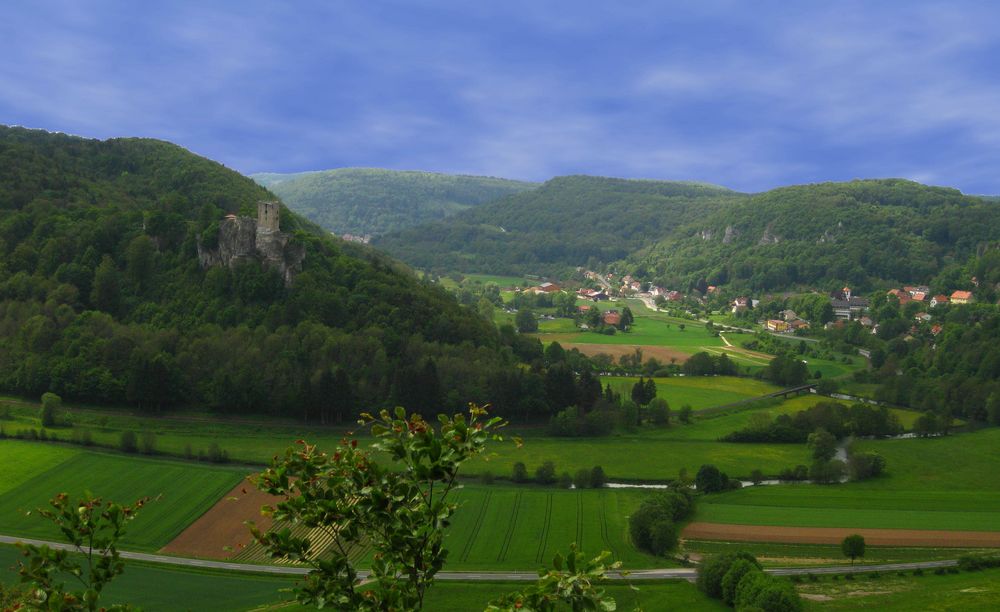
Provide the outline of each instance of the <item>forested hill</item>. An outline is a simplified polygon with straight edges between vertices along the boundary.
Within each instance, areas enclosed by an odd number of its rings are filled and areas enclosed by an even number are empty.
[[[747,197],[721,187],[694,183],[619,179],[584,176],[568,176],[551,179],[536,190],[509,197],[436,222],[390,234],[377,241],[378,247],[415,266],[441,272],[448,271],[558,275],[573,267],[585,265],[592,267],[622,259],[714,212],[729,208]]]
[[[185,405],[227,411],[266,412],[327,419],[351,417],[358,410],[400,403],[415,409],[463,408],[467,401],[489,402],[489,377],[519,374],[492,325],[464,308],[442,290],[421,283],[388,258],[342,244],[283,208],[280,213],[281,230],[290,233],[297,253],[305,252],[302,268],[288,287],[277,273],[253,259],[234,267],[201,267],[196,245],[220,239],[220,220],[227,213],[255,216],[257,202],[274,196],[249,179],[167,142],[141,139],[90,140],[34,130],[0,127],[0,391],[35,396],[49,390],[74,400],[106,404],[128,404],[152,411]]]
[[[807,286],[834,288],[848,284],[862,290],[894,284],[929,282],[939,275],[967,264],[970,258],[996,242],[1000,232],[1000,204],[992,199],[964,195],[956,190],[894,179],[800,185],[749,195],[707,185],[573,176],[553,179],[540,188],[436,222],[384,236],[376,246],[415,266],[439,272],[448,271],[563,275],[573,266],[606,267],[681,290],[697,285],[698,279],[737,290],[772,291]]]
[[[624,267],[674,286],[688,287],[703,276],[711,284],[763,292],[803,285],[834,287],[847,283],[861,291],[892,284],[928,282],[950,267],[961,265],[1000,236],[1000,203],[965,195],[954,189],[931,187],[910,181],[891,179],[815,184],[782,188],[759,194],[708,215],[662,241],[631,256]]]
[[[414,226],[424,222],[436,220],[503,197],[533,189],[538,184],[488,177],[441,174],[437,173],[357,168],[346,168],[333,170],[292,174],[261,173],[252,175],[253,179],[276,193],[294,211],[337,234],[378,235]]]

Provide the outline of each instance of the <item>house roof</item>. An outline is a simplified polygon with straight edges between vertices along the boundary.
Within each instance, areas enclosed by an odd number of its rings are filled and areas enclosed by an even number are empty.
[[[935,296],[931,299],[937,302],[948,302],[949,298],[944,295],[940,294]]]
[[[971,291],[965,291],[957,290],[952,293],[951,298],[952,300],[959,299],[971,299],[973,295]]]

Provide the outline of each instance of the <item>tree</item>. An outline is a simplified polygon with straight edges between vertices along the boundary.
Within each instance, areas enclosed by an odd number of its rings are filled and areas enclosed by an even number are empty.
[[[607,479],[604,471],[601,466],[596,466],[592,468],[590,475],[590,486],[593,488],[601,488],[605,486]]]
[[[606,564],[611,553],[605,552],[589,561],[573,544],[566,558],[557,553],[552,563],[554,569],[543,569],[538,580],[532,585],[522,590],[499,597],[488,604],[485,612],[520,612],[524,611],[547,612],[568,609],[573,611],[594,610],[610,611],[617,609],[614,600],[608,597],[603,590],[594,586],[605,580],[607,569],[618,569],[621,563]]]
[[[577,471],[573,481],[574,486],[579,489],[589,488],[591,483],[590,471],[584,468],[582,468]]]
[[[126,250],[126,276],[138,294],[144,293],[149,286],[154,267],[156,251],[156,246],[148,236],[141,235],[134,238],[129,244]]]
[[[129,430],[125,430],[120,434],[119,446],[120,450],[127,453],[134,453],[138,450],[136,437],[135,433]]]
[[[751,473],[751,480],[754,485],[759,485],[764,480],[764,476],[763,472],[759,469],[754,469]]]
[[[556,470],[553,461],[546,461],[536,469],[535,476],[535,480],[538,484],[549,485],[556,482]]]
[[[74,550],[51,549],[48,545],[17,544],[27,560],[17,562],[21,583],[29,585],[30,609],[58,610],[63,611],[80,610],[95,611],[99,609],[130,610],[129,605],[119,605],[108,608],[98,605],[103,590],[113,579],[124,572],[124,565],[118,550],[118,542],[124,534],[128,522],[134,519],[140,509],[148,502],[148,498],[141,498],[131,505],[123,505],[97,498],[85,498],[72,503],[67,494],[61,493],[48,502],[52,509],[38,509],[38,514],[55,524]],[[71,576],[80,584],[80,590],[70,590],[59,580]]]
[[[97,309],[115,315],[119,312],[121,299],[121,282],[118,270],[110,256],[105,255],[101,261],[95,272],[91,296],[91,303]]]
[[[561,345],[558,342],[554,341],[545,348],[544,355],[546,363],[550,365],[555,363],[564,362],[566,358],[565,355],[565,351]]]
[[[522,308],[517,313],[515,317],[515,322],[518,332],[523,333],[532,333],[538,331],[538,323],[537,319],[532,311],[526,308]]]
[[[526,466],[523,462],[515,462],[512,468],[512,481],[516,483],[524,483],[528,481],[528,475]]]
[[[444,529],[458,505],[450,499],[462,463],[484,451],[488,439],[501,439],[499,431],[504,424],[499,418],[487,418],[484,410],[472,405],[468,415],[438,416],[440,433],[417,414],[407,415],[404,409],[361,417],[375,439],[369,449],[359,448],[356,439],[344,439],[334,453],[324,453],[304,442],[289,450],[254,480],[259,489],[283,499],[274,506],[265,509],[277,520],[303,525],[334,540],[327,559],[311,555],[311,537],[297,537],[289,529],[268,531],[251,526],[251,533],[273,559],[286,558],[311,568],[295,594],[301,604],[358,610],[421,609],[426,591],[445,561]],[[362,541],[367,541],[375,551],[370,575],[363,583],[347,551]],[[382,465],[373,455],[383,453],[402,466]]]
[[[58,419],[57,412],[61,405],[62,401],[60,396],[50,392],[43,394],[41,399],[42,403],[42,407],[40,411],[40,419],[42,427],[52,427],[56,425]]]
[[[700,467],[695,477],[695,482],[697,490],[704,493],[712,493],[722,491],[726,489],[728,484],[728,477],[715,466],[710,464],[707,464]]]
[[[833,435],[823,428],[817,428],[814,432],[808,436],[808,446],[812,451],[814,460],[819,461],[828,461],[836,455],[837,449],[837,440]]]
[[[698,568],[696,583],[699,589],[709,597],[720,599],[723,595],[723,581],[725,576],[738,560],[745,560],[759,570],[760,566],[755,557],[748,553],[741,551],[736,553],[711,556],[701,562]]]
[[[686,405],[682,405],[678,413],[678,417],[681,422],[687,424],[691,423],[691,417],[693,410],[690,405],[684,404]]]
[[[853,534],[844,538],[841,545],[842,551],[845,557],[849,557],[851,561],[852,566],[856,558],[864,556],[865,550],[865,541],[864,537],[858,534]]]
[[[668,402],[662,398],[654,398],[647,407],[647,413],[652,423],[659,426],[669,426],[670,422],[670,408]]]

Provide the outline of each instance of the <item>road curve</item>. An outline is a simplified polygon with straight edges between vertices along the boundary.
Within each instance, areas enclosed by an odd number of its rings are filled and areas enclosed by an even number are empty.
[[[286,566],[249,564],[179,557],[149,553],[120,551],[121,556],[126,559],[166,565],[262,574],[299,576],[308,573],[306,568]],[[764,572],[781,576],[816,574],[831,574],[902,571],[957,566],[957,560],[941,560],[935,561],[853,566],[849,565],[814,567],[768,568]],[[442,571],[437,574],[436,579],[451,581],[535,581],[538,577],[537,572],[503,571]],[[696,568],[664,568],[636,570],[629,572],[608,572],[608,578],[614,580],[693,580],[696,575]],[[71,544],[0,535],[0,544],[13,544],[22,543],[72,551],[77,550]],[[361,578],[367,577],[367,572],[358,572]]]

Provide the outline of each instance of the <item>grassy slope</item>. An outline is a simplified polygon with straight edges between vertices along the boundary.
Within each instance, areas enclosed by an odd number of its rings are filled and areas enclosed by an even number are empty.
[[[154,497],[130,526],[124,542],[128,547],[143,550],[155,550],[163,546],[212,505],[244,476],[245,470],[211,467],[187,463],[84,451],[74,455],[61,463],[38,471],[32,479],[0,495],[0,533],[30,537],[53,538],[58,536],[56,528],[35,514],[25,514],[45,505],[48,500],[60,491],[79,496],[88,491],[94,495],[129,503],[142,496]],[[23,454],[24,446],[43,446],[7,441],[0,442],[0,463]]]

